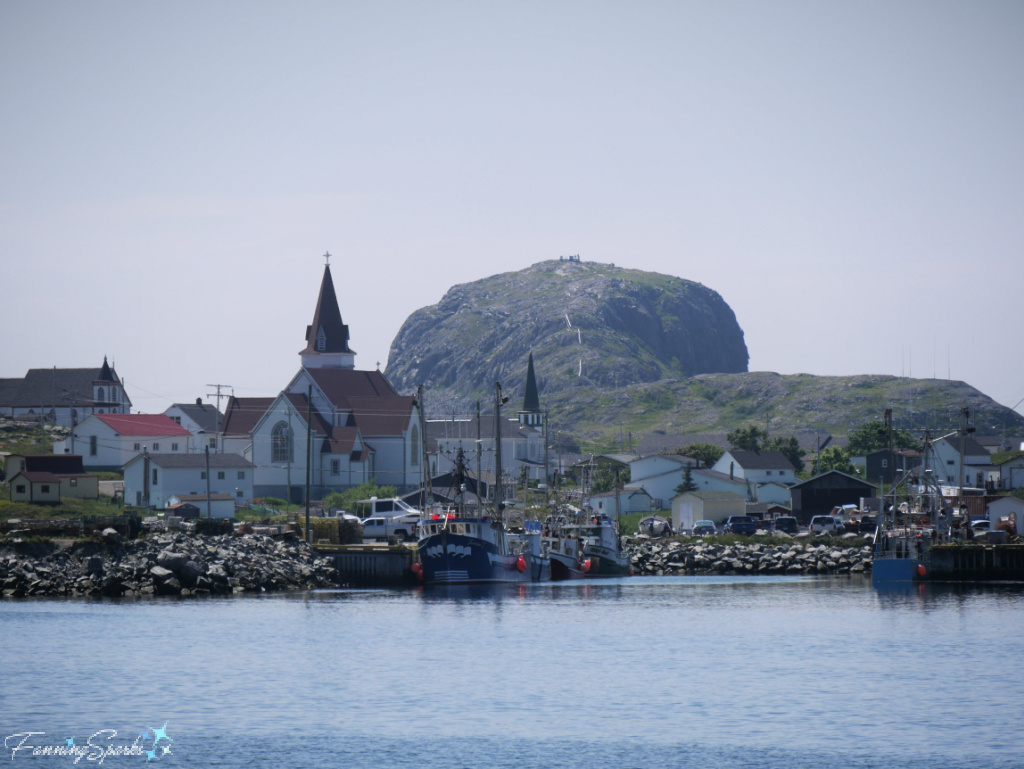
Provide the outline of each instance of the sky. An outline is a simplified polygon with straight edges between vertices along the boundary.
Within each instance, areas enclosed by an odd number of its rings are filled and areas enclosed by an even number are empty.
[[[722,294],[744,330],[752,371],[825,375],[882,374],[960,379],[1024,414],[1024,340],[1020,323],[1024,285],[1024,2],[563,1],[159,2],[0,1],[0,377],[22,377],[30,368],[116,366],[137,411],[153,413],[215,393],[274,396],[294,377],[328,253],[358,369],[385,368],[391,342],[409,313],[439,301],[449,287],[566,255],[698,281]]]

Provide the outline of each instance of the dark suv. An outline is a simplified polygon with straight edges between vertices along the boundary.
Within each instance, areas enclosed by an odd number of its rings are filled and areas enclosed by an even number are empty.
[[[784,532],[791,535],[796,535],[799,531],[799,526],[796,518],[791,516],[780,516],[775,519],[774,524],[774,530]]]
[[[753,519],[749,516],[743,515],[734,515],[728,517],[724,523],[723,527],[723,531],[735,534],[752,535],[757,531],[757,526]]]

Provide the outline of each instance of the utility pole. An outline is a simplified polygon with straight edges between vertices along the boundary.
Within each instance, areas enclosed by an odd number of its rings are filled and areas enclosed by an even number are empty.
[[[312,432],[311,428],[312,416],[312,385],[309,385],[307,396],[307,414],[306,469],[305,508],[305,522],[306,540],[307,544],[311,544],[310,519],[310,505],[311,467],[311,456]]]
[[[208,393],[207,398],[216,397],[216,409],[217,413],[216,422],[216,429],[218,450],[222,452],[222,442],[220,439],[220,419],[221,415],[220,404],[222,395],[221,394],[221,388],[231,388],[231,385],[221,384],[207,384],[207,387],[216,388],[216,393]]]
[[[205,446],[206,477],[206,486],[207,518],[210,519],[212,517],[211,512],[211,490],[210,467],[210,461],[209,446]]]
[[[481,423],[480,403],[478,399],[476,402],[476,420],[477,424],[476,457],[476,495],[477,506],[479,515],[483,516],[483,502],[480,494],[481,488],[481,471],[482,444]]]

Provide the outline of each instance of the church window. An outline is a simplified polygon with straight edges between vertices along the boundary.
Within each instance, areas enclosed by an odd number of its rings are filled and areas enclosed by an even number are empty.
[[[331,475],[340,475],[341,469],[341,464],[340,459],[331,459]]]
[[[274,426],[271,434],[272,462],[291,462],[293,458],[292,432],[290,427],[286,422],[282,421]]]
[[[321,352],[325,351],[326,347],[326,335],[322,327],[318,331],[316,341],[316,346],[317,350]]]
[[[89,450],[90,456],[97,456],[97,436],[94,435],[89,437]]]
[[[419,466],[419,457],[420,451],[419,442],[419,433],[417,425],[413,425],[410,431],[410,448],[411,466]]]
[[[97,401],[104,402],[105,391],[103,387],[97,387]]]

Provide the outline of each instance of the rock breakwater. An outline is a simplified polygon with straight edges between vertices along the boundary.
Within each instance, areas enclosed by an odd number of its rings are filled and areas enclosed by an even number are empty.
[[[776,575],[783,574],[844,574],[870,572],[872,553],[870,546],[846,547],[834,543],[808,542],[713,544],[699,540],[691,542],[634,539],[627,542],[634,574],[656,576],[686,574]]]
[[[99,541],[75,542],[64,546],[51,542],[15,542],[0,547],[0,583],[4,597],[49,596],[133,596],[156,595],[181,596],[312,589],[335,586],[338,574],[327,559],[321,557],[306,543],[296,540],[277,540],[264,536],[211,536],[176,534],[161,534],[144,539],[124,541],[116,531],[108,528]]]

